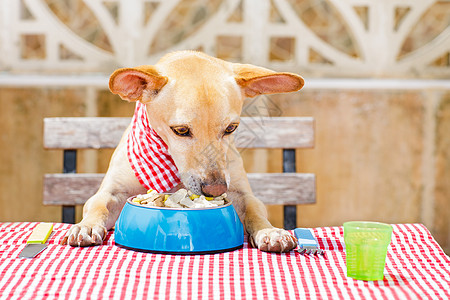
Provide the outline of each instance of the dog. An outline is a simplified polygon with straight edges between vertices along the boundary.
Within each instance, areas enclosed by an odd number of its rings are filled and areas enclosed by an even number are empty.
[[[304,84],[303,78],[295,73],[278,72],[248,64],[231,63],[196,51],[179,51],[167,54],[153,66],[146,65],[133,68],[118,69],[110,76],[109,87],[111,92],[128,101],[137,103],[135,115],[112,156],[108,170],[97,193],[84,204],[82,221],[69,229],[62,243],[74,246],[91,246],[101,244],[107,233],[114,225],[127,199],[133,195],[145,193],[148,188],[157,185],[157,192],[172,192],[184,187],[196,194],[214,197],[226,192],[241,220],[252,246],[267,252],[286,252],[295,248],[298,242],[288,231],[273,227],[268,220],[264,204],[253,195],[239,154],[233,142],[232,134],[238,126],[244,99],[264,94],[293,92],[301,89]],[[154,139],[158,145],[143,146],[141,139],[147,134],[148,139]],[[214,149],[214,155],[199,155],[207,148]],[[139,153],[139,149],[151,149],[161,153]],[[145,160],[156,156],[159,161],[155,163]],[[148,166],[151,171],[142,174]],[[140,128],[141,133],[133,133]]]

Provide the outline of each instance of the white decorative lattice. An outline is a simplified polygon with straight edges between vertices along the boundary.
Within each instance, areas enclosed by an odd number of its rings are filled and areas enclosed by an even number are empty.
[[[433,77],[448,78],[450,74],[450,3],[445,1],[421,0],[318,0],[301,1],[289,0],[226,0],[222,1],[190,0],[105,0],[1,0],[0,5],[0,71],[73,73],[86,72],[109,72],[117,67],[154,63],[166,52],[181,49],[199,49],[209,54],[231,60],[257,64],[276,69],[289,70],[312,76],[353,77]]]

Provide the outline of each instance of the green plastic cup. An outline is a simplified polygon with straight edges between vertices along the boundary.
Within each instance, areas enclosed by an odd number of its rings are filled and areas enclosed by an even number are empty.
[[[349,277],[360,280],[372,281],[373,280],[383,280],[385,263],[387,253],[387,249],[391,240],[392,230],[392,226],[387,224],[375,222],[362,222],[355,221],[344,223],[344,237],[346,248],[347,277]]]

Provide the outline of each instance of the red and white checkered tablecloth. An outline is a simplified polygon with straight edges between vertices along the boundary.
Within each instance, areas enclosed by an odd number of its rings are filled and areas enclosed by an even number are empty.
[[[19,252],[24,248],[27,238],[37,223],[0,223],[0,299],[146,299],[150,298],[165,299],[327,299],[450,299],[450,261],[425,227],[419,224],[395,224],[391,244],[389,248],[384,280],[369,282],[346,278],[345,257],[342,227],[315,228],[314,232],[322,248],[326,250],[326,257],[304,256],[293,251],[286,254],[274,254],[264,253],[244,245],[243,249],[221,254],[188,256],[141,253],[123,249],[115,246],[113,232],[108,233],[108,237],[102,246],[83,248],[76,248],[58,245],[69,226],[65,224],[55,224],[48,248],[34,259],[18,258]]]

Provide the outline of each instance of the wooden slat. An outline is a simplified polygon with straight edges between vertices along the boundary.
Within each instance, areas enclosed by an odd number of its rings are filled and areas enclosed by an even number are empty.
[[[115,148],[119,142],[122,135],[130,122],[131,118],[117,118],[84,117],[80,118],[44,118],[44,147],[48,149],[83,149],[92,148],[96,149],[105,148]],[[281,117],[277,118],[273,117],[242,117],[240,125],[236,133],[235,140],[238,148],[312,148],[314,145],[314,120],[310,117]]]
[[[243,117],[236,133],[235,138],[237,148],[283,148],[287,149],[304,148],[310,148],[314,147],[314,119],[310,117]]]
[[[45,205],[81,205],[85,203],[87,199],[96,193],[104,177],[104,174],[80,173],[65,174],[61,173],[62,174],[45,174],[44,180],[43,203]]]
[[[288,173],[248,173],[249,181],[256,196],[266,204],[271,204],[290,205],[315,203],[315,174]],[[87,199],[97,191],[105,174],[46,174],[44,180],[44,199],[43,203],[47,205],[83,205]]]
[[[85,117],[79,118],[44,118],[44,147],[48,149],[84,149],[91,148],[95,149],[108,148],[115,148],[118,144],[125,130],[130,123],[131,118],[115,118]]]
[[[271,205],[287,205],[308,204],[315,203],[316,201],[315,175],[307,173],[248,173],[248,178],[254,194],[266,204]]]

